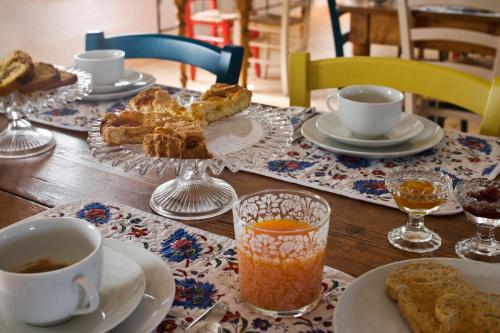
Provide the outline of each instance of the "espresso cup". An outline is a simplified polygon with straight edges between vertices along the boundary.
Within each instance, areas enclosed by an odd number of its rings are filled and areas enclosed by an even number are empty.
[[[102,236],[95,226],[83,220],[74,218],[38,218],[24,222],[20,222],[0,230],[0,306],[3,313],[19,321],[38,326],[48,326],[57,324],[70,318],[74,315],[86,314],[95,311],[99,304],[98,290],[102,276],[103,254]],[[49,267],[55,269],[46,271]],[[57,269],[58,265],[65,266]],[[26,272],[36,270],[40,272]]]
[[[76,67],[90,73],[92,76],[92,81],[94,85],[107,85],[115,83],[123,77],[124,73],[124,64],[125,52],[121,50],[107,49],[95,50],[79,53],[74,56]]]
[[[399,91],[388,87],[368,85],[356,85],[340,89],[337,94],[338,104],[338,116],[343,126],[347,128],[353,136],[365,139],[378,139],[395,127],[399,121],[402,112],[403,94]],[[330,110],[335,111],[330,102],[334,96],[330,95],[326,101]]]

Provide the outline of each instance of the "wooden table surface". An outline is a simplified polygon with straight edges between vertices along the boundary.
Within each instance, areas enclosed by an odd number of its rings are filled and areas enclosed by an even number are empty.
[[[339,12],[347,12],[351,13],[349,40],[353,45],[353,56],[365,56],[370,55],[370,44],[376,44],[400,46],[400,38],[398,16],[396,5],[396,0],[387,0],[381,4],[377,4],[370,0],[337,0]],[[468,14],[446,13],[427,11],[416,11],[413,15],[415,19],[415,26],[422,27],[428,26],[458,28],[500,35],[500,15]],[[414,44],[417,48],[445,51],[452,51],[462,53],[476,53],[484,55],[494,55],[496,50],[476,45],[445,41],[423,41]]]
[[[6,226],[55,206],[83,199],[99,199],[125,204],[152,213],[149,205],[150,196],[155,187],[174,176],[172,172],[161,178],[155,175],[142,177],[133,172],[125,173],[119,169],[100,164],[90,155],[86,141],[87,134],[41,126],[53,130],[57,143],[55,150],[38,156],[24,159],[0,160],[0,227]],[[309,190],[327,199],[332,208],[326,260],[325,264],[343,271],[354,276],[358,276],[378,266],[400,260],[423,257],[423,255],[407,253],[393,248],[387,241],[387,231],[406,222],[406,214],[395,209],[368,203],[316,190]],[[467,222],[464,213],[450,216],[431,216],[426,218],[426,224],[441,235],[444,244],[438,251],[424,256],[429,257],[437,256],[454,257],[454,244],[462,238],[473,236],[475,227]],[[245,172],[232,173],[226,170],[219,176],[230,183],[240,195],[268,188],[308,189],[301,186]],[[234,238],[234,232],[231,211],[210,220],[186,222],[186,224],[217,234]],[[5,117],[0,116],[0,129],[4,128],[6,121]]]

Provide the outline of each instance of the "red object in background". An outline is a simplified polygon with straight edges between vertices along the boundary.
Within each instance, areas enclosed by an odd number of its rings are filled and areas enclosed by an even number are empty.
[[[195,0],[189,0],[185,6],[185,13],[186,33],[187,37],[204,41],[216,46],[222,47],[229,44],[232,44],[231,31],[233,24],[232,20],[226,19],[228,20],[222,19],[218,22],[205,21],[193,19],[191,11],[191,5]],[[195,36],[194,31],[196,25],[204,25],[210,27],[210,36]],[[209,0],[209,10],[218,10],[217,0]],[[190,66],[190,75],[192,81],[196,79],[196,66]],[[252,47],[251,50],[253,57],[259,57],[259,47]],[[257,77],[260,77],[260,64],[255,64],[254,66]],[[250,32],[250,38],[258,37],[258,32]],[[222,38],[222,42],[213,41],[218,37]],[[221,35],[219,37],[219,31]]]

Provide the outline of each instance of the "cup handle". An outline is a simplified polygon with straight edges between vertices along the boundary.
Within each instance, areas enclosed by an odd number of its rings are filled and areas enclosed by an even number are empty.
[[[333,98],[337,96],[334,95],[328,95],[326,98],[326,104],[330,111],[333,112],[335,111],[335,109],[330,103]]]
[[[78,286],[82,288],[84,292],[84,300],[79,303],[84,305],[78,307],[74,313],[74,315],[78,315],[90,313],[94,311],[98,308],[99,304],[99,295],[97,290],[95,286],[90,282],[88,278],[81,276],[74,279],[74,286]]]

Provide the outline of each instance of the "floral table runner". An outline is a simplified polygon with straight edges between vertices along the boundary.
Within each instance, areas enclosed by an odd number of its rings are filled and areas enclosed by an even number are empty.
[[[143,246],[162,258],[172,271],[176,282],[176,293],[173,306],[166,318],[157,328],[155,332],[184,332],[191,322],[219,300],[225,301],[230,307],[222,322],[225,333],[285,332],[333,333],[333,315],[335,306],[341,293],[354,278],[330,267],[324,267],[323,288],[323,296],[318,306],[310,313],[301,317],[291,319],[262,317],[248,309],[239,298],[238,275],[238,265],[234,240],[213,234],[161,217],[119,204],[92,200],[86,200],[57,207],[44,212],[36,216],[73,217],[84,219],[98,226],[104,237],[142,243]]]
[[[414,156],[402,158],[374,160],[331,153],[320,148],[305,139],[301,139],[294,142],[285,156],[270,160],[266,164],[254,169],[243,169],[246,171],[278,179],[376,204],[398,208],[385,187],[384,180],[387,170],[401,165],[430,168],[443,171],[452,177],[454,184],[466,178],[485,177],[493,180],[500,172],[500,138],[471,135],[445,130],[445,137],[437,146]],[[130,98],[101,102],[84,102],[74,103],[65,108],[60,109],[46,110],[31,116],[31,120],[53,126],[87,132],[91,123],[106,112],[124,108]],[[440,215],[456,214],[463,211],[453,196],[433,214]],[[196,92],[163,86],[171,95],[188,94],[200,94]]]

